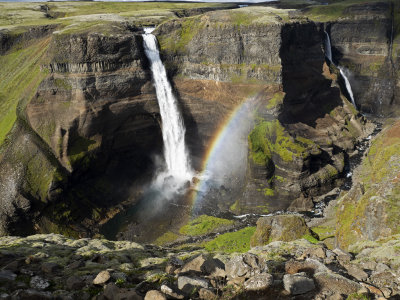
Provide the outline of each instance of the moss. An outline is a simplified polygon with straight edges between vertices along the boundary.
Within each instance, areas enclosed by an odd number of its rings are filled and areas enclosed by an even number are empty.
[[[335,229],[334,227],[318,226],[316,227],[311,228],[311,231],[315,233],[321,241],[322,241],[328,238],[334,237],[335,233]]]
[[[266,106],[267,109],[272,109],[276,108],[282,104],[283,102],[284,96],[285,98],[285,93],[283,92],[278,92],[273,95],[273,96],[268,102],[268,104]]]
[[[78,135],[74,135],[76,136],[71,137],[70,144],[67,151],[71,165],[72,167],[79,166],[80,169],[88,169],[90,162],[93,158],[90,152],[99,146],[98,141],[88,139]]]
[[[60,89],[65,90],[71,90],[72,88],[71,84],[66,80],[68,79],[62,78],[55,78],[54,81],[55,86]]]
[[[256,229],[255,227],[248,227],[243,229],[233,232],[223,234],[212,240],[203,244],[204,248],[210,252],[219,251],[227,253],[231,253],[238,252],[242,253],[247,252],[250,248],[250,240]]]
[[[347,296],[346,300],[369,300],[372,298],[369,295],[354,293]]]
[[[250,156],[255,164],[268,166],[271,162],[272,154],[278,155],[283,161],[288,162],[293,161],[294,158],[306,158],[309,154],[308,150],[312,147],[317,147],[314,142],[303,137],[292,138],[278,120],[274,121],[262,121],[258,123],[249,135]]]
[[[237,212],[240,211],[239,202],[239,200],[237,200],[230,206],[229,210],[233,212]]]
[[[274,196],[274,190],[269,188],[265,188],[264,190],[263,188],[264,195],[267,196]]]
[[[204,235],[214,231],[221,227],[233,225],[234,221],[205,215],[202,215],[191,221],[180,229],[180,233],[186,235],[193,236]]]
[[[180,236],[170,231],[168,231],[161,236],[157,238],[154,242],[157,245],[161,245],[159,246],[166,244],[166,243],[170,243],[178,239],[179,237]]]
[[[315,244],[319,243],[319,240],[317,239],[313,236],[309,234],[305,234],[307,235],[302,236],[302,238],[307,240],[308,241],[313,244]]]

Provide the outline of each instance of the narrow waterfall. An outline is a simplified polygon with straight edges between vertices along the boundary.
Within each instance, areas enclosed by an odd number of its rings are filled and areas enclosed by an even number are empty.
[[[348,70],[340,66],[335,64],[333,61],[331,44],[329,34],[325,31],[326,38],[325,41],[325,55],[327,59],[339,69],[340,73],[343,78],[344,79],[346,88],[349,95],[352,103],[355,108],[357,109],[356,103],[355,102],[354,97],[349,79],[348,78]]]
[[[162,182],[169,177],[173,177],[174,181],[182,182],[192,179],[192,174],[187,149],[185,143],[185,129],[183,121],[179,111],[177,101],[173,94],[171,86],[168,80],[165,68],[160,58],[156,37],[152,34],[153,28],[146,28],[143,36],[145,53],[149,61],[158,100],[162,122],[162,134],[164,145],[164,156],[166,164],[166,169],[161,175]]]

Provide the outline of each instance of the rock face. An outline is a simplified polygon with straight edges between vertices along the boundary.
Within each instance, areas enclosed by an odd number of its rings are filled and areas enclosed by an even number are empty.
[[[295,240],[301,238],[305,235],[310,233],[310,232],[302,216],[296,215],[278,215],[276,216],[266,217],[262,217],[258,219],[257,223],[257,227],[256,231],[252,237],[251,242],[251,246],[257,246],[264,245],[271,242],[276,241],[290,241]]]
[[[398,112],[400,101],[399,78],[398,74],[400,58],[399,46],[400,42],[397,23],[399,18],[399,3],[394,1],[354,5],[347,8],[343,15],[352,15],[354,18],[345,18],[327,25],[327,29],[330,34],[334,60],[346,67],[351,71],[350,79],[357,104],[363,112],[381,115],[391,115]]]
[[[327,68],[322,47],[324,32],[315,23],[296,20],[287,23],[272,19],[257,20],[258,15],[248,10],[241,10],[241,14],[254,22],[237,24],[238,12],[233,11],[213,12],[187,20],[177,20],[163,24],[156,30],[163,55],[171,75],[180,75],[176,82],[176,87],[184,102],[190,107],[193,94],[200,103],[208,98],[206,93],[188,93],[187,86],[208,88],[204,81],[219,81],[221,86],[227,85],[232,82],[250,87],[252,82],[257,82],[263,86],[275,86],[274,94],[261,94],[258,110],[259,117],[265,121],[257,125],[249,136],[250,156],[247,167],[241,168],[242,173],[237,175],[238,178],[246,177],[234,186],[243,186],[235,212],[270,211],[281,209],[308,210],[313,206],[312,197],[325,192],[335,186],[335,182],[342,174],[348,152],[352,151],[356,139],[370,131],[363,128],[365,120],[357,116],[349,103],[341,98],[339,86],[335,84],[336,75]],[[203,141],[208,139],[202,133],[202,120],[194,109],[192,115]],[[220,200],[219,209],[227,202],[222,195],[211,197],[210,206]],[[279,110],[276,105],[268,104],[268,110],[260,108],[273,101],[281,105]],[[236,190],[227,182],[224,186],[229,190]],[[233,47],[221,47],[226,40]],[[265,131],[271,128],[269,136]],[[190,38],[184,34],[189,31]],[[225,23],[219,26],[222,19]]]

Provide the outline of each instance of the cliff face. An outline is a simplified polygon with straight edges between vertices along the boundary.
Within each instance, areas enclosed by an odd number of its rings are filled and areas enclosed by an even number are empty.
[[[47,231],[61,231],[57,227],[72,223],[84,223],[82,231],[104,216],[102,209],[117,204],[135,189],[133,183],[140,178],[142,183],[152,175],[148,173],[153,167],[153,156],[161,153],[162,141],[159,120],[159,110],[143,50],[141,35],[120,29],[117,35],[109,36],[97,33],[67,34],[53,33],[41,71],[48,74],[39,86],[17,122],[21,124],[14,130],[12,142],[4,147],[1,167],[2,182],[9,183],[1,186],[3,203],[3,234],[10,230],[9,222],[20,222],[20,217],[30,213],[28,220],[35,216],[36,230]]]
[[[208,81],[217,81],[222,86],[230,85],[255,86],[248,94],[229,103],[226,109],[232,111],[253,93],[268,90],[269,92],[259,93],[259,105],[254,107],[259,120],[249,137],[250,144],[248,166],[235,175],[242,179],[240,192],[232,183],[224,182],[224,187],[228,189],[226,199],[218,193],[218,197],[210,196],[209,205],[216,205],[210,202],[217,202],[226,209],[232,202],[232,198],[239,198],[234,207],[235,212],[243,212],[280,209],[307,210],[313,206],[312,197],[327,191],[335,185],[335,180],[339,178],[343,172],[348,153],[352,151],[357,137],[365,134],[363,127],[365,121],[355,115],[350,104],[342,98],[339,87],[335,82],[336,76],[326,65],[322,49],[324,32],[316,23],[296,20],[287,23],[274,16],[265,23],[242,23],[237,20],[255,17],[245,10],[240,12],[229,11],[209,13],[203,16],[163,24],[155,31],[159,39],[163,55],[184,104],[190,106],[195,103],[187,101],[186,91],[181,89],[180,83],[184,81],[187,87],[195,87]],[[232,99],[229,93],[221,88],[219,104],[225,98]],[[198,127],[202,129],[202,122],[197,122],[201,113],[194,113],[193,118]],[[202,103],[207,98],[199,94],[195,101]],[[186,35],[191,32],[190,40]],[[225,43],[232,46],[224,47]]]
[[[361,111],[375,115],[398,115],[400,102],[399,83],[399,61],[400,29],[398,25],[400,17],[400,8],[397,1],[355,5],[349,7],[344,11],[344,15],[352,15],[352,18],[346,18],[327,24],[327,30],[331,37],[334,60],[351,71],[350,79],[357,104]]]

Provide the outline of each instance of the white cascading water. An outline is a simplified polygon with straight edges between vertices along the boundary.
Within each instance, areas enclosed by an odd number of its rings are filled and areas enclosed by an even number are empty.
[[[159,54],[156,37],[152,34],[153,28],[145,28],[145,34],[143,34],[144,45],[145,53],[149,61],[158,100],[162,122],[162,134],[164,145],[164,156],[166,164],[166,170],[159,176],[157,180],[164,181],[167,177],[172,177],[175,183],[191,180],[192,176],[192,171],[190,165],[189,158],[185,143],[185,129],[183,121],[178,108],[177,101],[173,94],[172,89],[167,77],[166,71]]]
[[[352,103],[355,108],[357,109],[357,108],[351,86],[350,82],[347,75],[348,70],[342,67],[337,65],[333,62],[332,55],[332,51],[329,34],[325,31],[326,38],[325,41],[325,55],[331,63],[335,65],[339,69],[340,73],[343,78],[345,82],[346,88],[350,97]]]

